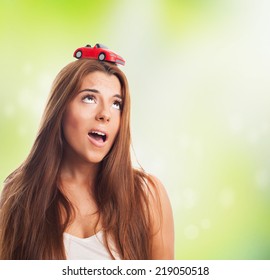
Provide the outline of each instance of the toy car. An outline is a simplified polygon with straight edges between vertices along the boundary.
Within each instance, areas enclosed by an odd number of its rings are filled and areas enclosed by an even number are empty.
[[[90,58],[97,59],[101,61],[106,61],[113,62],[118,64],[125,65],[125,60],[120,56],[110,50],[105,46],[101,44],[97,44],[93,47],[90,46],[92,45],[86,45],[85,47],[81,47],[75,50],[73,56],[78,59],[83,58]]]

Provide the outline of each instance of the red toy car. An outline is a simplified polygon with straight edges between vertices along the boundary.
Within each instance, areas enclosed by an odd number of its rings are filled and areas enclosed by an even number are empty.
[[[93,47],[89,46],[91,45],[85,45],[87,46],[76,49],[73,55],[74,57],[78,59],[83,58],[90,58],[97,59],[101,61],[105,60],[106,61],[113,62],[118,64],[125,65],[125,60],[120,56],[110,50],[105,46],[101,44],[97,44]]]

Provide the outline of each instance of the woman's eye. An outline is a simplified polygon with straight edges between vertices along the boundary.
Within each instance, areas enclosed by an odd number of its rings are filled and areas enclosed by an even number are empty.
[[[120,101],[116,101],[113,103],[113,107],[116,109],[121,110],[122,106],[121,102]]]
[[[91,104],[95,103],[95,100],[93,96],[89,95],[88,95],[84,97],[83,97],[82,101],[86,103]]]

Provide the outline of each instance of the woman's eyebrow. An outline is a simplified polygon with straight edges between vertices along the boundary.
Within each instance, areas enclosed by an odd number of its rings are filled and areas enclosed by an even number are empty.
[[[83,89],[78,92],[78,94],[82,92],[91,92],[99,94],[101,94],[100,91],[96,90],[97,89],[85,88],[87,89]],[[120,94],[116,94],[112,97],[118,97],[116,98],[122,99],[122,96]]]
[[[86,92],[84,91],[91,92],[92,92],[100,94],[100,92],[98,90],[94,89],[87,88],[82,90],[81,90],[77,93]]]
[[[118,94],[117,94],[112,97],[116,97],[122,100],[122,96]]]

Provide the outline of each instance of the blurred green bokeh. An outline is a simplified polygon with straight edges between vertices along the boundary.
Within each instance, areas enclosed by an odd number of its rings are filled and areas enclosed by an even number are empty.
[[[270,5],[267,1],[215,0],[200,0],[96,1],[91,0],[65,1],[16,1],[0,0],[1,76],[0,85],[0,130],[1,134],[0,155],[0,182],[25,159],[34,140],[41,116],[52,81],[61,68],[73,60],[72,54],[75,49],[86,44],[103,43],[123,56],[127,62],[123,70],[127,75],[132,93],[132,130],[134,151],[139,162],[147,171],[154,174],[162,180],[170,196],[174,213],[176,233],[176,259],[270,259],[270,227],[269,223],[270,205],[270,154],[268,146],[270,138],[269,84],[270,46],[270,21],[268,13]]]

